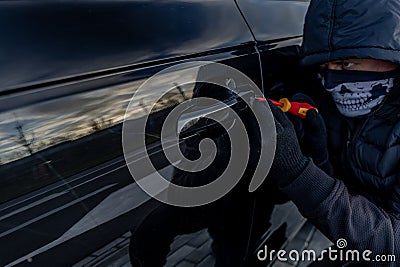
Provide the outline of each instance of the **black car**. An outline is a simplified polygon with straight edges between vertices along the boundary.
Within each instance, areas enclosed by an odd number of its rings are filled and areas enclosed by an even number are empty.
[[[304,17],[309,1],[241,0],[140,0],[118,1],[65,0],[61,1],[0,1],[0,63],[0,265],[57,266],[69,266],[80,261],[95,251],[137,227],[150,212],[160,204],[145,193],[135,184],[127,168],[123,153],[121,136],[125,112],[135,90],[154,74],[168,67],[194,61],[212,61],[230,66],[247,75],[269,97],[279,97],[291,88],[305,86],[304,71],[297,67]],[[156,107],[149,106],[144,97],[136,103],[135,120],[149,115],[145,140],[149,155],[159,172],[171,177],[175,169],[165,157],[160,141],[161,124],[173,107],[193,97],[194,86],[177,86],[165,95]],[[257,219],[265,208],[258,204],[253,213],[254,229],[262,229],[263,234],[253,233],[250,255],[270,241],[277,247],[282,246],[304,222],[294,206],[278,201],[273,194],[266,197],[273,216],[269,221]],[[233,95],[218,92],[213,86],[214,90],[204,89],[203,95],[229,102]],[[215,123],[202,124],[198,131],[206,135],[215,130]]]

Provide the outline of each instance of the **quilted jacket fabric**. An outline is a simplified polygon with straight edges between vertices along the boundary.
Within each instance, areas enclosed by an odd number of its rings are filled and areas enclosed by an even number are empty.
[[[316,0],[311,2],[307,14],[304,28],[303,57],[302,63],[306,65],[311,65],[349,57],[356,58],[368,58],[386,60],[400,63],[400,1],[396,0]]]

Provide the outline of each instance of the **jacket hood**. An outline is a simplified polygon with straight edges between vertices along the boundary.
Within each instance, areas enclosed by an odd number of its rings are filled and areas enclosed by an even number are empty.
[[[335,60],[354,58],[362,58],[377,59],[400,63],[400,0],[311,0],[305,19],[302,49],[303,57],[301,63],[304,65],[310,65],[319,64]]]

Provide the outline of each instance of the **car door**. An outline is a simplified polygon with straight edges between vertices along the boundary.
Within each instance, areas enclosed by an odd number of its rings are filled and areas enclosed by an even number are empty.
[[[304,19],[309,2],[308,0],[288,0],[284,1],[268,0],[237,0],[238,5],[251,29],[257,43],[257,48],[260,54],[263,76],[264,93],[268,98],[277,99],[290,96],[294,91],[306,90],[309,74],[306,70],[299,68],[298,64]],[[288,244],[290,240],[301,228],[305,220],[299,213],[296,207],[283,196],[278,193],[273,197],[271,191],[257,195],[253,231],[253,253],[250,259],[250,266],[265,266],[266,262],[261,262],[257,257],[257,252],[266,245],[271,249],[279,249]],[[270,212],[270,216],[264,215],[267,213],[261,203],[265,203],[265,194],[270,194],[267,198],[276,200],[276,204]]]
[[[126,108],[136,90],[151,76],[168,67],[195,60],[219,62],[239,69],[261,87],[262,81],[259,57],[253,37],[234,1],[169,0],[165,1],[69,1],[6,1],[0,3],[1,42],[0,95],[0,233],[0,264],[8,266],[22,265],[37,266],[68,266],[82,259],[133,228],[158,204],[135,184],[127,168],[123,154],[121,135]],[[172,167],[163,154],[160,139],[161,124],[173,107],[193,97],[194,84],[175,87],[159,101],[155,108],[144,97],[134,101],[133,119],[139,121],[145,117],[149,118],[145,139],[149,153],[157,170],[167,177],[172,175]],[[152,179],[153,173],[148,173],[143,179]],[[147,91],[150,96],[157,91]]]

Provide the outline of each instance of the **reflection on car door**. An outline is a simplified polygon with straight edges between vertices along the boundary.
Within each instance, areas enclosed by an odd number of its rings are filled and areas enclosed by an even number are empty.
[[[0,2],[0,20],[3,25],[13,25],[0,29],[3,37],[1,44],[2,59],[8,66],[0,70],[0,225],[0,265],[61,266],[73,264],[133,228],[158,204],[137,187],[126,168],[121,145],[121,133],[126,107],[138,87],[149,77],[168,66],[194,60],[206,60],[223,63],[240,69],[261,87],[261,76],[258,56],[252,36],[233,1],[100,1],[96,2],[64,1],[59,3],[45,2]],[[161,123],[172,108],[193,96],[194,85],[176,85],[153,107],[143,98],[137,101],[132,118],[139,121],[149,115],[146,141],[149,153],[158,170],[166,176],[172,175],[172,168],[161,152],[160,139]],[[142,179],[153,179],[150,173]]]

